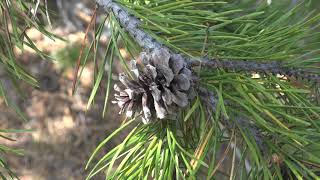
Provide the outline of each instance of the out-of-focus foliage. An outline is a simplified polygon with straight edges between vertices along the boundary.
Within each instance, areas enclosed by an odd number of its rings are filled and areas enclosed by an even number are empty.
[[[81,45],[76,43],[72,43],[65,47],[65,48],[57,50],[58,51],[53,52],[52,56],[53,58],[54,59],[58,61],[58,64],[61,68],[74,67],[79,56],[81,49]],[[88,48],[85,48],[82,50],[84,54],[89,54],[89,59],[92,59],[91,55]],[[81,62],[83,62],[84,56],[81,60]],[[84,64],[80,64],[82,65]]]
[[[26,71],[20,64],[17,59],[16,54],[17,51],[23,51],[26,46],[32,49],[44,59],[51,59],[46,54],[40,51],[26,33],[29,28],[35,28],[48,37],[53,39],[54,35],[49,32],[45,29],[45,21],[50,23],[48,11],[45,2],[47,1],[19,0],[1,0],[0,3],[0,74],[9,78],[17,88],[20,81],[26,82],[34,86],[37,86],[37,82],[35,78]],[[6,153],[14,153],[22,156],[22,150],[14,149],[0,144],[0,176],[3,180],[7,178],[14,179],[15,177],[14,172],[10,168],[6,162],[5,157]],[[26,120],[26,118],[18,107],[6,94],[7,91],[14,91],[14,89],[6,89],[0,78],[0,98],[4,99],[6,105],[15,110],[19,114],[22,119]],[[28,131],[10,130],[0,130],[0,141],[11,140],[7,135],[9,133],[26,132]]]
[[[30,0],[26,1],[19,0],[15,1],[8,0],[0,2],[0,25],[1,23],[0,32],[0,60],[2,71],[5,71],[13,79],[18,80],[22,80],[36,86],[36,80],[27,72],[23,68],[16,59],[15,54],[16,51],[19,50],[23,51],[26,46],[34,50],[44,59],[50,59],[47,55],[41,52],[32,41],[26,33],[27,30],[32,27],[35,28],[42,33],[53,39],[54,38],[53,34],[52,34],[45,29],[45,25],[41,16],[48,17],[48,12],[44,4],[40,2],[40,1],[36,3]]]

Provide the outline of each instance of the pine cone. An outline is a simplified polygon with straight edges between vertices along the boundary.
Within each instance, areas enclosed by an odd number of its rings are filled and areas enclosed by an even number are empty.
[[[122,73],[119,75],[119,79],[123,85],[123,89],[115,84],[115,90],[119,93],[114,95],[116,100],[112,102],[117,104],[121,109],[120,114],[126,112],[127,117],[132,117],[137,112],[143,112],[143,122],[148,124],[151,120],[158,119],[163,119],[168,118],[175,114],[177,107],[183,108],[188,105],[189,101],[194,97],[193,89],[191,86],[191,79],[192,73],[187,67],[182,56],[177,54],[171,55],[165,48],[155,50],[150,53],[142,52],[139,57],[144,65],[141,72],[141,70],[137,68],[135,60],[131,61],[131,70],[136,78],[131,80],[126,74]]]

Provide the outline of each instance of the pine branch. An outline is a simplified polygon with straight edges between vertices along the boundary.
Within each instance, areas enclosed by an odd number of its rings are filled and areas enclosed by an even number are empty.
[[[276,61],[268,61],[262,62],[256,63],[258,62],[239,60],[235,61],[231,60],[227,60],[209,59],[211,60],[199,61],[190,61],[189,65],[192,67],[195,66],[201,66],[208,69],[217,69],[217,68],[229,70],[240,71],[251,72],[264,73],[279,74],[291,77],[295,77],[297,79],[303,79],[311,81],[316,83],[320,83],[320,75],[318,74],[313,74],[308,72],[301,69],[297,69],[283,66],[282,62]]]
[[[201,73],[202,79],[190,72],[198,67],[213,70],[223,69],[227,71],[252,72],[289,76],[319,82],[319,74],[311,69],[301,69],[296,65],[296,69],[286,61],[262,60],[254,62],[253,56],[247,55],[248,60],[221,59],[217,58],[183,56],[171,49],[175,44],[161,44],[154,35],[143,29],[145,20],[150,20],[156,24],[161,23],[164,19],[140,18],[138,10],[132,13],[130,9],[126,9],[127,1],[97,0],[97,4],[112,15],[110,26],[113,30],[113,42],[116,50],[119,37],[116,32],[126,32],[121,37],[127,43],[132,42],[126,37],[130,35],[143,50],[140,55],[140,59],[144,66],[136,66],[136,62],[132,61],[126,68],[132,79],[123,74],[119,78],[121,84],[115,87],[117,93],[113,102],[118,104],[121,113],[126,112],[126,117],[132,117],[138,113],[143,116],[145,125],[136,127],[142,129],[137,132],[135,128],[121,144],[112,150],[99,161],[93,168],[89,177],[108,167],[107,176],[112,176],[112,178],[130,176],[130,178],[155,177],[162,173],[161,178],[172,178],[175,174],[184,178],[197,177],[203,173],[199,162],[203,160],[213,172],[211,176],[215,174],[215,168],[223,162],[224,157],[217,163],[205,157],[215,157],[219,149],[218,143],[223,142],[225,136],[230,136],[230,148],[233,144],[234,153],[233,158],[238,157],[240,170],[243,160],[247,173],[242,176],[271,178],[282,176],[281,172],[268,155],[275,154],[282,158],[286,167],[298,177],[316,177],[313,173],[315,168],[305,166],[312,163],[319,164],[313,160],[317,153],[311,148],[319,143],[314,140],[318,138],[317,130],[313,126],[319,126],[314,120],[319,117],[319,109],[305,99],[309,93],[292,86],[287,82],[283,82],[279,79],[273,78],[263,84],[246,76],[240,74],[207,72]],[[171,7],[170,2],[157,4],[157,1],[151,1],[157,9],[152,9],[150,13],[155,13],[165,5],[176,10],[165,12],[170,16],[179,16],[183,25],[184,18],[197,15],[202,7],[190,3],[190,11],[196,9],[196,13],[181,13],[180,3]],[[244,52],[249,45],[250,52],[256,53],[250,47],[262,42],[267,41],[270,47],[275,49],[278,41],[269,42],[269,34],[282,28],[269,30],[260,41],[254,39],[253,42],[234,45],[244,47]],[[188,32],[185,34],[196,34],[203,27],[189,28],[186,24],[181,30],[172,18],[172,25],[167,25],[162,29],[173,28]],[[182,43],[203,38],[203,34],[192,37],[178,37],[175,42]],[[182,45],[183,50],[190,49],[196,51],[200,50],[203,42],[193,42],[197,45]],[[178,118],[169,116],[180,110],[174,108],[185,108],[187,113],[181,113],[181,121],[174,121]],[[92,157],[116,134],[114,132],[100,144]],[[295,50],[297,33],[285,49]],[[218,126],[211,124],[206,118],[214,117],[220,115],[217,121]],[[188,96],[195,90],[200,97],[192,104],[192,98]],[[260,27],[247,32],[249,37],[255,37],[256,33],[260,32]],[[232,47],[228,48],[230,54],[222,54],[228,57],[245,56],[242,54],[232,54]],[[292,55],[278,56],[280,51],[267,56],[284,59]],[[196,157],[200,157],[193,170],[188,167],[194,165],[193,149]],[[289,28],[271,38],[276,38],[281,35],[291,32]],[[299,155],[310,151],[310,156],[302,159]],[[110,173],[115,164],[121,164],[112,175]],[[231,44],[225,38],[221,49]],[[221,103],[228,108],[228,114],[219,112],[225,112]],[[145,7],[135,4],[134,6],[143,11]],[[236,178],[238,173],[231,172],[230,177]],[[291,28],[297,31],[301,31],[299,23],[296,28]],[[195,25],[203,24],[202,20],[196,21]],[[207,3],[202,1],[192,1],[192,3]],[[232,37],[238,38],[237,33],[232,33]],[[156,28],[162,31],[154,25],[150,25],[150,29]],[[204,7],[203,13],[211,8]],[[260,56],[261,50],[254,55]],[[226,148],[225,157],[230,149]],[[211,90],[217,88],[217,94]],[[310,60],[304,64],[315,62]],[[232,129],[232,137],[228,134]],[[155,175],[147,174],[155,171]],[[158,164],[166,161],[163,166]],[[189,19],[186,23],[195,21]],[[155,160],[150,157],[160,157]],[[215,54],[209,50],[208,54]],[[301,51],[294,51],[295,55]],[[115,163],[116,159],[122,162]],[[121,126],[117,131],[123,130]],[[208,131],[203,132],[202,127]],[[191,109],[186,108],[189,104]],[[266,22],[265,26],[270,27]],[[240,133],[235,136],[235,132]],[[184,157],[188,154],[189,158]]]
[[[221,69],[248,72],[268,73],[275,74],[280,74],[292,77],[298,78],[305,79],[318,83],[320,82],[320,75],[312,74],[300,69],[296,69],[285,66],[282,62],[276,61],[271,61],[259,62],[239,60],[228,60],[210,59],[205,57],[198,59],[182,56],[184,61],[188,64],[188,67],[192,67],[199,66],[210,69]],[[138,19],[130,14],[121,6],[115,2],[111,0],[100,0],[96,2],[101,8],[102,6],[107,13],[113,12],[115,16],[120,24],[134,39],[144,51],[150,52],[160,48],[167,50],[170,54],[170,56],[174,56],[178,55],[169,49],[158,42],[151,36],[139,27],[142,22]],[[228,117],[222,117],[222,123],[231,130],[237,124],[241,127],[247,128],[252,134],[257,144],[262,152],[266,152],[265,145],[262,139],[262,135],[258,128],[252,125],[248,120],[243,117],[236,117],[233,123]],[[211,110],[215,112],[217,97],[213,93],[209,91],[204,88],[200,87],[198,91],[201,98],[208,106]],[[197,82],[196,78],[193,82]]]
[[[214,69],[219,69],[232,70],[246,72],[256,72],[263,73],[280,74],[291,77],[299,78],[312,81],[316,83],[320,83],[320,74],[313,74],[303,70],[286,67],[286,65],[278,61],[273,61],[259,62],[239,60],[225,60],[202,58],[191,58],[183,56],[184,61],[188,63],[191,66],[196,66],[203,65],[207,68]],[[177,54],[173,52],[168,48],[163,46],[158,42],[151,36],[139,27],[141,23],[141,21],[135,17],[129,14],[125,9],[115,2],[111,0],[97,0],[97,4],[104,9],[108,13],[112,12],[115,16],[120,24],[134,39],[140,46],[142,48],[147,51],[151,51],[159,48],[163,48],[170,52],[171,56],[176,56]]]

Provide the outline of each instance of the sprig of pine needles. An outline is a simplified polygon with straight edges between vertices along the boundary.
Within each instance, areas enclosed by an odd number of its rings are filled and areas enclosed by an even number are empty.
[[[320,109],[312,96],[313,92],[311,85],[306,82],[303,86],[297,87],[289,81],[288,77],[263,73],[254,74],[245,72],[227,71],[222,68],[215,69],[201,68],[197,73],[199,86],[211,92],[212,96],[205,97],[199,93],[197,98],[185,109],[180,113],[177,120],[165,120],[145,125],[136,122],[136,118],[129,120],[100,144],[91,157],[86,167],[89,168],[98,153],[108,141],[125,128],[134,127],[123,142],[104,155],[91,169],[88,180],[101,171],[105,172],[107,179],[146,179],[150,178],[159,179],[261,179],[318,179],[320,170],[320,125],[318,120],[320,116]],[[251,10],[240,10],[236,1],[225,2],[219,1],[143,1],[119,0],[111,3],[117,3],[141,21],[140,27],[161,45],[190,57],[201,57],[206,56],[210,59],[222,59],[255,61],[278,62],[285,63],[289,68],[305,69],[316,74],[318,69],[318,48],[313,44],[320,34],[315,32],[320,16],[316,14],[301,15],[304,11],[301,5],[290,9],[286,12],[276,11],[270,6],[264,6]],[[115,8],[108,18],[113,33],[103,62],[111,64],[116,57],[121,61],[129,75],[130,71],[119,49],[119,43],[122,41],[132,58],[140,51],[140,45],[124,25],[119,16],[125,12]],[[231,166],[222,168],[224,160],[231,158]],[[204,99],[212,97],[214,101],[209,107]],[[94,88],[91,95],[92,100],[98,88]],[[101,79],[97,78],[95,87],[99,86]],[[109,93],[106,94],[106,103],[109,98]],[[99,38],[99,31],[95,37]],[[111,79],[106,83],[111,84]],[[102,69],[100,76],[104,74]],[[262,140],[264,148],[261,148]]]

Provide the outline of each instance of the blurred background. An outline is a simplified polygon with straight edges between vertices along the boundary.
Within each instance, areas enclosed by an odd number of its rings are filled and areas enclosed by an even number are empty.
[[[97,144],[121,124],[117,111],[117,107],[109,106],[106,117],[102,119],[102,114],[105,94],[103,84],[97,94],[94,104],[87,112],[86,107],[94,81],[94,63],[90,62],[86,66],[80,79],[80,83],[76,93],[72,97],[72,85],[74,69],[80,51],[85,29],[91,18],[92,12],[95,5],[94,0],[48,0],[51,13],[52,27],[48,27],[56,35],[63,37],[66,41],[60,40],[54,41],[44,36],[34,29],[29,29],[27,33],[40,49],[52,56],[55,61],[42,59],[31,50],[27,49],[23,52],[15,52],[21,64],[38,79],[41,87],[37,88],[21,83],[21,91],[22,97],[18,97],[16,91],[9,91],[9,96],[21,109],[29,121],[24,122],[14,111],[6,107],[4,100],[0,98],[0,129],[33,129],[31,133],[14,134],[13,138],[18,141],[6,141],[1,139],[2,143],[9,146],[24,149],[24,156],[8,155],[8,162],[22,180],[35,180],[47,179],[52,180],[69,179],[83,179],[87,176],[83,167]],[[269,3],[278,3],[286,6],[293,6],[302,1],[296,0],[265,0]],[[118,138],[107,144],[106,151],[122,140],[127,132],[122,132]],[[0,78],[5,84],[6,89],[14,89],[9,79],[0,72]],[[315,0],[311,7],[320,9],[320,2]],[[103,41],[107,41],[109,32],[105,31]],[[121,53],[125,56],[126,52],[122,49]],[[257,0],[256,3],[261,3],[263,0]],[[120,71],[120,67],[115,67]]]
[[[47,179],[51,180],[76,179],[83,179],[87,176],[84,170],[84,165],[99,142],[120,125],[120,119],[117,112],[109,108],[108,113],[103,119],[102,114],[105,93],[103,85],[98,93],[94,104],[89,111],[86,111],[87,102],[91,92],[93,84],[94,73],[93,68],[93,62],[89,62],[84,69],[77,92],[72,97],[72,82],[74,78],[74,71],[81,47],[84,36],[84,32],[87,25],[91,18],[93,8],[95,4],[92,0],[85,1],[77,0],[49,0],[48,5],[51,12],[51,18],[52,27],[48,26],[48,30],[65,39],[53,41],[34,29],[29,29],[27,32],[28,36],[34,41],[38,48],[49,54],[55,60],[43,59],[30,49],[27,49],[23,52],[16,51],[16,56],[25,69],[36,77],[39,82],[40,88],[35,88],[23,83],[20,84],[21,92],[13,91],[14,87],[10,79],[0,72],[0,79],[4,84],[7,90],[9,98],[17,104],[26,117],[27,121],[25,122],[17,115],[15,111],[6,107],[4,100],[0,98],[0,129],[32,129],[31,133],[12,134],[11,138],[18,140],[16,141],[8,141],[1,138],[1,144],[20,149],[24,149],[24,156],[20,156],[8,154],[7,158],[8,162],[12,168],[17,173],[21,180],[36,180]],[[113,144],[117,144],[126,133],[122,133],[118,141],[115,140],[109,143],[111,149]],[[18,93],[23,96],[17,96]]]

